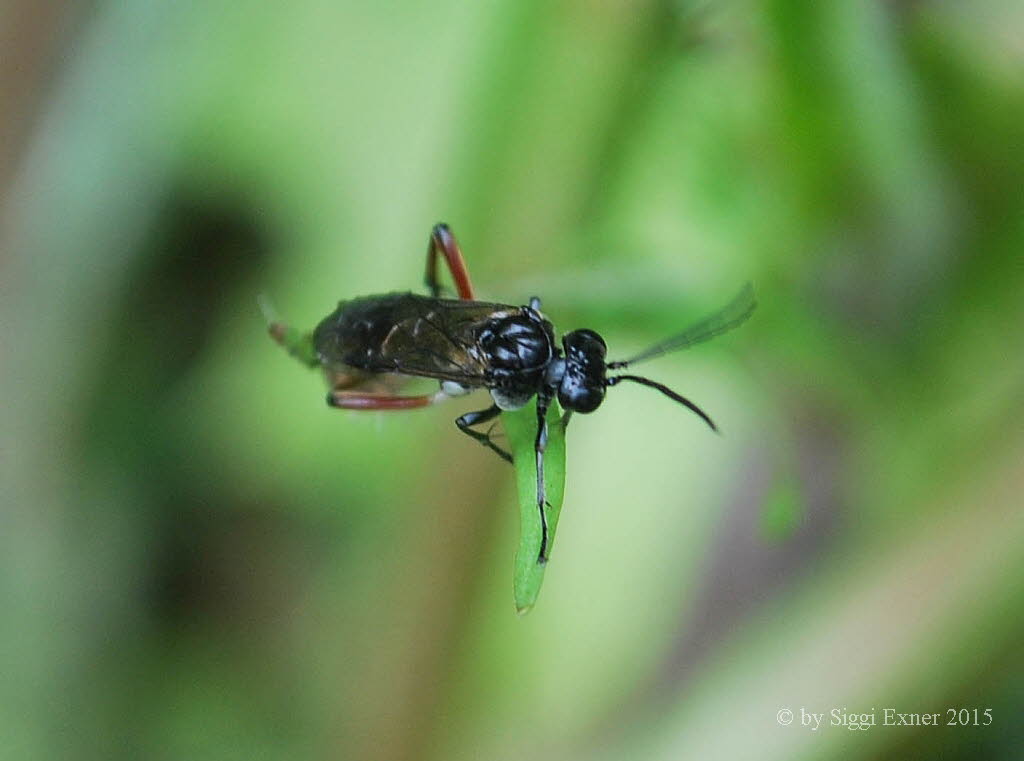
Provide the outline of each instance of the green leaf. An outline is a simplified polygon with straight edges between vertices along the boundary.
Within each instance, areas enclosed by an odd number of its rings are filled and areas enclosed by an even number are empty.
[[[536,474],[534,445],[537,427],[536,418],[536,398],[520,410],[503,413],[502,419],[514,459],[520,512],[520,540],[515,559],[514,576],[514,598],[517,612],[521,615],[527,613],[534,605],[540,590],[547,564],[538,563],[541,540],[541,524],[536,502]],[[548,409],[548,440],[544,458],[545,483],[548,506],[546,512],[548,527],[548,558],[552,557],[557,526],[564,494],[565,472],[565,441],[560,408],[555,400]]]

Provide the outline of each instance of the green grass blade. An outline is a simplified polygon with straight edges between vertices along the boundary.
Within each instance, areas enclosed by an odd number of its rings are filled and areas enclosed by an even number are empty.
[[[515,464],[521,528],[519,544],[515,559],[514,576],[514,597],[517,613],[526,614],[536,602],[547,565],[537,563],[541,540],[541,527],[536,502],[536,474],[534,448],[536,429],[536,399],[518,411],[503,413],[502,418]],[[544,461],[546,491],[547,495],[548,556],[552,557],[559,516],[564,494],[565,472],[565,437],[560,421],[561,411],[554,400],[548,411],[548,441]]]

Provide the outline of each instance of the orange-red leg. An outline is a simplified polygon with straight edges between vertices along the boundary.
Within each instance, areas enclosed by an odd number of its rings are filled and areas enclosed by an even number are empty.
[[[358,391],[333,390],[327,394],[327,404],[332,407],[346,409],[371,410],[397,410],[418,408],[428,406],[445,397],[441,393],[415,396],[401,396],[389,394]]]
[[[440,286],[437,275],[437,260],[439,252],[443,254],[456,287],[459,298],[463,300],[473,300],[473,290],[463,256],[456,240],[449,227],[443,223],[437,223],[431,232],[427,255],[426,284],[432,296],[436,298],[440,295]]]

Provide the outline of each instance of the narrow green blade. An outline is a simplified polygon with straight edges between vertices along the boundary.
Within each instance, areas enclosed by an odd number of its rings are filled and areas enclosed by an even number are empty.
[[[514,571],[514,598],[517,612],[522,615],[528,612],[536,602],[547,565],[537,563],[541,541],[541,524],[536,502],[536,473],[534,447],[536,432],[536,399],[522,409],[503,413],[502,419],[515,463],[521,530]],[[565,473],[565,438],[560,420],[562,412],[554,400],[548,411],[548,441],[544,459],[545,483],[548,506],[546,512],[548,527],[548,557],[551,558],[564,493]]]

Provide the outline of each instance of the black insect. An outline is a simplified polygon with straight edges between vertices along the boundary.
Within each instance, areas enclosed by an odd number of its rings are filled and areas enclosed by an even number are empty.
[[[427,255],[426,284],[431,294],[395,293],[345,300],[309,334],[301,334],[278,322],[270,322],[270,334],[296,357],[313,367],[323,367],[329,384],[328,405],[339,408],[384,410],[421,407],[480,388],[488,389],[493,403],[487,408],[462,415],[454,421],[460,430],[512,463],[512,456],[477,427],[496,419],[502,411],[519,409],[537,396],[537,430],[535,440],[537,503],[542,531],[538,563],[546,562],[548,546],[543,461],[548,432],[545,413],[556,396],[565,412],[561,424],[566,427],[573,412],[589,413],[601,406],[608,388],[627,380],[654,388],[698,414],[713,430],[718,430],[710,417],[693,402],[649,378],[628,374],[607,375],[642,361],[708,340],[736,327],[749,317],[756,304],[749,284],[727,306],[680,333],[628,359],[606,362],[606,342],[594,330],[582,329],[566,333],[558,346],[552,325],[540,311],[540,300],[533,297],[525,307],[476,301],[461,251],[447,224],[437,224],[431,232]],[[404,397],[396,392],[403,375],[439,379],[439,392]],[[437,273],[438,254],[445,256],[459,299],[442,298]]]

